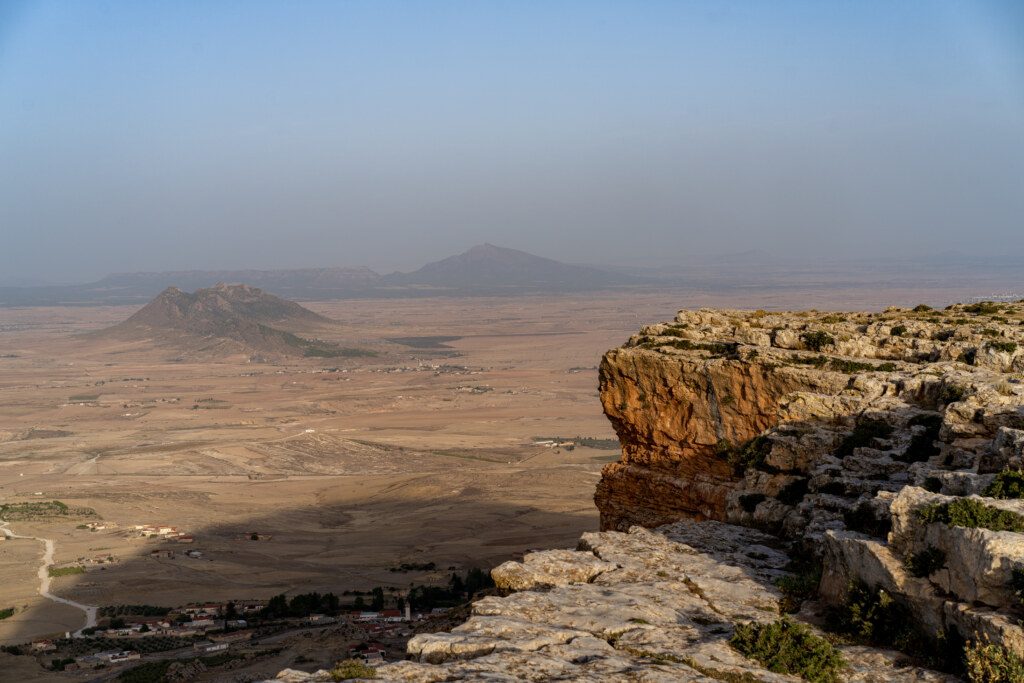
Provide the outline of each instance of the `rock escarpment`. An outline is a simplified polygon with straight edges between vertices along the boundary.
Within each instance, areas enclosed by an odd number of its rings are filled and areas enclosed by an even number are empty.
[[[1019,626],[1024,569],[1024,503],[1018,499],[1024,440],[1024,304],[955,305],[943,311],[890,309],[880,314],[771,313],[743,311],[682,311],[673,322],[646,327],[623,347],[607,353],[601,367],[601,399],[623,445],[622,460],[606,467],[595,496],[604,529],[626,529],[635,524],[651,526],[681,519],[715,519],[766,530],[824,559],[823,597],[842,603],[851,585],[864,585],[897,597],[930,636],[989,640],[1024,654],[1024,637]]]

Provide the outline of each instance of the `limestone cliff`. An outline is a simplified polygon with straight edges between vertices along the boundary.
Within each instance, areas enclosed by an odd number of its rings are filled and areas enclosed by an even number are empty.
[[[601,401],[622,442],[622,460],[606,467],[595,496],[604,529],[626,530],[635,524],[655,526],[683,519],[714,519],[769,531],[824,559],[826,568],[820,591],[828,601],[842,602],[852,584],[861,583],[898,597],[932,636],[990,640],[1024,654],[1020,598],[1024,577],[1024,502],[992,498],[1021,496],[1014,487],[1024,452],[1024,304],[956,305],[942,311],[890,309],[882,313],[766,313],[762,311],[683,311],[670,323],[649,326],[603,358],[600,375]],[[963,496],[973,496],[972,503],[947,506]]]

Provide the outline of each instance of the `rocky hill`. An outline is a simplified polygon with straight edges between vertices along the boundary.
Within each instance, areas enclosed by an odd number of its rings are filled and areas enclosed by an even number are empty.
[[[924,306],[873,313],[775,313],[721,310],[682,311],[673,321],[646,327],[623,347],[607,352],[600,369],[601,401],[622,442],[622,459],[606,467],[595,496],[604,532],[583,535],[577,551],[544,551],[494,569],[493,577],[511,595],[478,601],[468,622],[448,633],[415,636],[409,643],[409,661],[389,664],[377,671],[386,680],[425,681],[455,680],[834,681],[932,681],[966,679],[979,683],[1024,680],[1024,473],[1024,304],[979,303],[934,310]]]
[[[124,340],[151,340],[160,345],[190,350],[197,348],[226,352],[243,351],[280,354],[330,356],[351,355],[330,343],[298,337],[291,330],[308,329],[333,322],[299,305],[243,284],[232,285],[221,284],[189,294],[174,287],[167,288],[152,301],[123,322],[98,333],[101,338]]]

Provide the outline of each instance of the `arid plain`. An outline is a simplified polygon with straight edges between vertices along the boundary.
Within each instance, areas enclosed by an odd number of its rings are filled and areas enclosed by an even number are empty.
[[[619,456],[597,398],[597,365],[603,351],[621,343],[642,324],[671,318],[679,308],[701,306],[879,308],[885,303],[944,302],[966,294],[954,287],[899,290],[869,289],[736,292],[717,294],[670,291],[494,298],[437,298],[308,302],[305,306],[338,322],[316,331],[323,339],[378,354],[353,358],[278,358],[254,363],[244,354],[215,358],[153,344],[98,339],[86,333],[124,321],[137,307],[22,308],[0,310],[0,503],[58,500],[95,511],[96,517],[11,522],[12,532],[54,540],[56,563],[111,556],[114,561],[53,581],[52,592],[87,605],[150,604],[173,606],[195,601],[264,598],[280,592],[340,591],[445,581],[451,568],[490,567],[528,549],[573,546],[580,533],[599,525],[592,498],[601,467]],[[0,622],[0,644],[84,626],[82,610],[42,599],[37,593],[43,544],[33,539],[0,542],[0,607],[17,607],[16,615]],[[130,527],[143,524],[172,526],[195,539],[192,543],[139,538]],[[596,447],[548,448],[534,443],[542,437],[603,439]],[[434,562],[434,571],[391,572],[398,564]],[[150,556],[157,549],[176,550],[175,558]],[[98,531],[81,527],[93,520],[111,525]]]
[[[171,606],[202,600],[262,598],[284,591],[335,591],[446,580],[449,568],[488,567],[526,549],[573,544],[581,532],[598,526],[592,496],[601,466],[619,455],[612,444],[566,450],[533,445],[537,437],[615,438],[596,401],[597,363],[603,351],[623,341],[641,322],[673,314],[677,298],[663,295],[318,302],[307,306],[338,321],[324,335],[347,346],[375,351],[378,356],[346,359],[288,358],[253,364],[244,354],[216,359],[183,356],[166,347],[92,339],[82,334],[124,320],[134,308],[51,308],[4,310],[0,350],[0,503],[54,500],[95,510],[97,518],[11,522],[12,532],[55,540],[57,563],[107,555],[117,560],[77,575],[53,579],[53,592],[88,605],[151,603]],[[0,623],[0,642],[20,642],[37,635],[82,627],[82,611],[41,599],[36,574],[43,547],[33,539],[0,542],[0,605],[18,607],[17,615]],[[195,538],[191,544],[139,538],[130,528],[137,524],[171,525]],[[402,563],[436,563],[435,572],[391,572]],[[96,519],[117,525],[96,531],[77,527]],[[149,556],[160,547],[178,551],[173,559]],[[200,550],[202,558],[185,557],[185,550]]]

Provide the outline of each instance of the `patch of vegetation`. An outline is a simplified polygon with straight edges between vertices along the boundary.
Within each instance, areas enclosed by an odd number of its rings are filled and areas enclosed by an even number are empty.
[[[988,529],[994,531],[1010,531],[1019,532],[1024,531],[1024,517],[1013,512],[989,506],[971,498],[959,498],[948,503],[937,503],[920,509],[917,513],[920,520],[925,523],[944,523],[951,526]]]
[[[806,347],[812,351],[819,352],[828,346],[832,346],[836,343],[834,337],[826,332],[822,331],[810,331],[801,334],[801,339]]]
[[[1024,472],[1017,470],[1004,470],[996,475],[994,479],[984,491],[984,496],[1000,499],[1019,499],[1024,497]]]
[[[750,494],[744,494],[739,497],[739,502],[743,510],[748,513],[754,513],[757,506],[767,498],[766,494],[758,493],[752,493]]]
[[[956,330],[940,330],[935,332],[932,336],[934,340],[939,341],[947,341],[956,335]]]
[[[816,635],[805,625],[784,618],[770,624],[749,623],[737,625],[735,634],[729,641],[731,646],[745,656],[757,661],[770,671],[785,674],[795,674],[812,683],[837,683],[841,680],[840,675],[846,667],[846,662],[838,651],[826,640]]]
[[[598,450],[604,450],[617,451],[621,449],[621,445],[618,439],[614,439],[591,437],[583,437],[579,435],[574,437],[552,436],[541,436],[533,437],[533,441],[553,441],[559,443],[571,441],[575,443],[577,446],[590,448]]]
[[[108,606],[103,606],[98,609],[98,616],[103,617],[132,616],[166,616],[171,610],[171,608],[149,605],[112,605]]]
[[[12,617],[17,610],[13,607],[6,608],[0,609],[0,621]]]
[[[921,313],[930,311],[934,310],[930,306],[923,304],[919,304],[912,309],[913,312]]]
[[[968,391],[966,387],[954,384],[944,384],[939,392],[938,399],[940,403],[945,404],[961,401],[968,395]]]
[[[816,596],[822,573],[822,567],[820,563],[795,561],[785,568],[792,573],[779,578],[774,582],[783,595],[780,605],[780,611],[785,614],[799,612],[803,602]]]
[[[0,504],[0,520],[11,521],[25,521],[44,518],[78,516],[95,516],[95,511],[89,508],[73,508],[58,500],[48,501]]]
[[[377,678],[376,669],[365,664],[359,660],[349,659],[337,663],[330,673],[333,681],[341,681],[361,678],[368,679],[373,679]]]
[[[963,312],[978,315],[992,315],[997,313],[1001,310],[1001,306],[994,302],[990,301],[984,301],[977,303],[963,306],[962,308]]]
[[[990,341],[985,344],[989,348],[999,352],[1012,353],[1016,351],[1018,347],[1018,343],[1011,341]]]
[[[965,665],[967,677],[970,683],[1024,683],[1024,661],[1016,654],[1003,646],[989,643],[969,643],[965,650]]]
[[[860,418],[855,426],[853,431],[841,442],[836,453],[841,456],[852,455],[856,448],[874,446],[876,440],[883,440],[889,438],[893,431],[893,427],[883,420],[874,418]]]
[[[775,497],[781,502],[787,505],[797,505],[804,498],[808,491],[808,485],[809,483],[807,478],[800,478],[794,480],[783,487]]]
[[[946,556],[945,552],[937,548],[929,547],[908,557],[905,562],[905,566],[912,575],[919,578],[924,578],[929,576],[940,569],[945,566]]]
[[[340,599],[333,593],[321,594],[317,592],[294,595],[290,600],[284,594],[274,595],[260,612],[260,616],[266,619],[293,617],[305,617],[315,613],[334,615],[339,614],[341,607]]]
[[[740,476],[747,469],[751,467],[764,471],[770,471],[774,469],[766,465],[766,459],[772,448],[772,442],[766,435],[759,435],[739,447],[734,447],[726,440],[721,440],[718,444],[717,449],[719,456],[724,458],[733,468],[735,475]]]
[[[900,324],[902,325],[897,325],[891,328],[890,335],[896,337],[900,337],[904,335],[908,330],[907,326]]]
[[[803,365],[809,365],[817,368],[821,368],[828,364],[830,359],[823,356],[790,356],[787,360],[790,364]]]
[[[695,342],[684,339],[672,339],[668,341],[652,340],[646,340],[640,343],[641,348],[656,350],[666,346],[672,348],[683,350],[700,350],[710,352],[713,357],[724,357],[737,358],[739,345],[736,343],[714,342]]]
[[[914,433],[908,446],[901,454],[897,455],[895,459],[905,462],[919,462],[924,461],[940,453],[940,448],[935,445],[935,441],[938,439],[943,421],[942,416],[937,414],[920,414],[908,421],[908,427],[921,426],[925,428]]]
[[[961,644],[958,634],[952,633],[939,639],[932,638],[919,627],[910,610],[884,590],[857,582],[849,585],[846,600],[842,605],[830,609],[826,616],[827,629],[844,635],[859,644],[895,648],[929,666],[946,670],[957,670],[960,665]]]
[[[436,569],[436,562],[428,562],[426,563],[401,563],[400,565],[389,568],[389,571],[394,572],[423,571],[428,571]]]
[[[86,570],[83,566],[75,565],[76,566],[58,567],[54,567],[52,566],[48,567],[48,575],[51,577],[57,577],[84,574]]]

